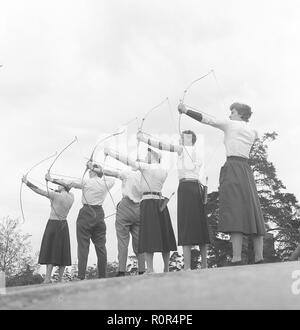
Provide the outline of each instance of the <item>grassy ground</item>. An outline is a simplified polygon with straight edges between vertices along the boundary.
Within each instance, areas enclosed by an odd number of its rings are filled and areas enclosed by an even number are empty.
[[[63,284],[42,285],[7,289],[7,295],[0,295],[0,309],[102,309],[117,310],[128,309],[132,310],[139,309],[173,309],[177,310],[188,309],[192,310],[205,309],[300,309],[300,262],[288,262],[284,263],[231,267],[164,274],[145,275],[76,282]]]

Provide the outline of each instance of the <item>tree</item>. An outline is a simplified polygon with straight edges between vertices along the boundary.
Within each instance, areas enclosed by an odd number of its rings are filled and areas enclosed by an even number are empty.
[[[39,274],[37,272],[37,268],[36,266],[26,265],[26,268],[17,273],[16,275],[8,277],[6,281],[6,285],[7,287],[18,286],[32,285],[36,284],[40,284],[44,281],[43,277]]]
[[[8,277],[18,274],[22,269],[26,270],[28,265],[31,266],[35,263],[31,255],[31,244],[29,238],[32,236],[28,234],[23,234],[20,228],[20,224],[18,219],[13,219],[8,216],[0,219],[0,270],[5,273]]]
[[[286,192],[286,188],[280,179],[278,179],[275,167],[267,158],[268,144],[276,139],[277,134],[275,132],[265,134],[254,146],[251,153],[250,165],[254,173],[255,180],[257,184],[260,201],[267,226],[268,233],[272,233],[274,236],[275,248],[276,256],[281,260],[286,260],[298,244],[299,240],[300,216],[300,206],[294,194]],[[270,235],[268,239],[272,239]]]

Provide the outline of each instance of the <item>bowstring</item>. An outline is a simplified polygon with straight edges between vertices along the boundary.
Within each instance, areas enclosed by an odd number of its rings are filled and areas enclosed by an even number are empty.
[[[45,162],[50,159],[56,156],[57,154],[57,152],[54,153],[54,154],[45,158],[34,165],[26,172],[25,177],[27,177],[32,170],[44,162]],[[25,219],[23,207],[22,194],[23,185],[23,181],[21,181],[19,196],[20,206],[22,218],[23,219],[23,223],[25,223]]]
[[[185,100],[188,90],[197,82],[212,74],[216,80],[216,78],[214,70],[210,70],[208,73],[191,82],[188,87],[184,90],[182,99],[180,102],[180,103],[185,104]],[[183,140],[183,147],[187,154],[190,159],[194,165],[195,167],[195,163],[185,145]],[[181,128],[181,121],[182,115],[180,112],[179,114],[178,129],[179,131],[180,137],[182,133]],[[197,109],[187,106],[192,109],[200,112],[209,116],[210,117],[214,117],[202,111],[200,111]],[[206,183],[208,182],[208,178],[206,175]]]
[[[222,104],[223,109],[225,112],[226,107],[224,101],[224,96],[223,89],[222,89],[220,84],[217,78],[216,74],[214,70],[212,70],[213,77],[216,83],[217,91],[219,95],[219,98]],[[217,152],[221,146],[221,144],[217,144],[217,145],[213,150],[208,158],[207,164],[208,162],[209,164],[213,161],[211,160],[215,160],[217,153]],[[214,118],[216,117],[212,116],[210,116]]]
[[[78,140],[76,136],[75,137],[66,147],[64,147],[56,157],[50,166],[47,172],[48,172],[49,176],[51,171],[51,170],[53,166],[61,155],[74,143],[78,141]],[[48,182],[46,179],[46,184],[47,192],[50,202],[51,207],[53,210],[55,214],[58,218],[59,219],[63,218],[57,213],[55,208],[53,204],[54,200],[51,199],[50,196],[48,184]]]
[[[109,188],[108,187],[104,171],[103,172],[103,178],[106,189],[108,193],[109,194],[113,204],[115,210],[117,210],[117,206],[114,200],[111,192]],[[138,118],[136,117],[122,125],[120,125],[126,128],[119,134],[113,135],[112,137],[122,134],[123,134],[131,123],[138,120]],[[105,155],[103,163],[104,170],[105,168],[105,164],[107,157],[107,155]],[[116,213],[110,215],[105,217],[104,219],[108,218],[116,214]]]
[[[92,153],[89,159],[89,161],[93,162],[95,160],[93,160],[96,150],[100,144],[113,137],[122,134],[125,130],[124,128],[124,130],[120,132],[116,132],[112,134],[111,134],[97,142],[95,146],[92,151]],[[81,179],[82,191],[82,195],[85,202],[93,213],[94,214],[94,218],[96,218],[97,215],[95,211],[90,204],[88,204],[84,191],[84,185],[83,180],[84,182],[84,177],[88,170],[88,167],[86,166],[85,170]],[[96,181],[99,186],[101,184],[97,181]],[[105,181],[106,188],[107,190],[107,186]],[[114,201],[113,202],[114,204]]]
[[[216,83],[217,91],[219,95],[220,100],[222,104],[223,110],[225,110],[226,109],[224,101],[224,94],[220,84],[217,78],[215,71],[212,69],[210,72],[213,76],[215,83]],[[221,144],[217,144],[217,145],[211,152],[209,158],[208,156],[207,164],[210,164],[215,158],[217,154],[217,152],[221,146]],[[216,118],[216,117],[203,111],[191,106],[187,105],[185,105],[189,108],[195,111],[202,113],[211,118]],[[208,177],[206,175],[206,182],[208,181]],[[185,96],[185,95],[187,91],[184,92],[184,98]],[[189,87],[189,89],[192,85],[192,84]],[[196,82],[197,80],[193,81]]]
[[[111,192],[110,191],[110,190],[107,184],[105,174],[103,170],[103,178],[106,188],[107,191],[110,196],[111,199],[115,210],[117,209],[115,208],[117,208]],[[105,163],[107,156],[108,155],[105,155],[104,160],[103,166],[105,170]]]
[[[158,108],[167,101],[170,99],[167,97],[161,102],[157,105],[150,109],[142,119],[140,127],[137,130],[142,132],[142,129],[145,122],[145,120],[149,115],[151,112]],[[151,192],[151,188],[149,183],[145,176],[141,167],[139,156],[139,149],[140,141],[138,141],[137,148],[137,161],[140,172],[149,189],[149,192]],[[161,197],[160,198],[161,200]]]

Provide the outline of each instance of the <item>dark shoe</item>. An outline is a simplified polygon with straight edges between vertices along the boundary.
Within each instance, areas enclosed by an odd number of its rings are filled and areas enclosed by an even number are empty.
[[[243,264],[243,262],[242,261],[238,261],[234,262],[231,261],[229,264],[229,266],[242,266]]]
[[[85,280],[85,278],[80,278],[76,277],[71,280],[72,282],[76,282]]]
[[[118,272],[115,277],[120,277],[125,276],[125,272]]]
[[[139,271],[138,274],[140,275],[142,275],[146,272],[142,271]]]
[[[264,259],[262,259],[258,261],[253,264],[264,264],[265,263]]]

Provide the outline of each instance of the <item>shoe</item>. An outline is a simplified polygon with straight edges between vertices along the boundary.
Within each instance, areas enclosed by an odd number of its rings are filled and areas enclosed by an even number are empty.
[[[115,277],[121,277],[125,276],[125,272],[121,272],[119,271],[116,275]]]
[[[81,278],[75,277],[70,281],[73,282],[78,282],[86,280],[84,279],[86,278]]]
[[[154,274],[154,271],[150,271],[146,270],[143,275],[144,276],[146,276]]]
[[[243,262],[242,261],[238,261],[234,262],[230,261],[229,266],[242,266],[243,264]]]
[[[261,264],[265,263],[264,259],[262,259],[258,261],[253,264]]]

